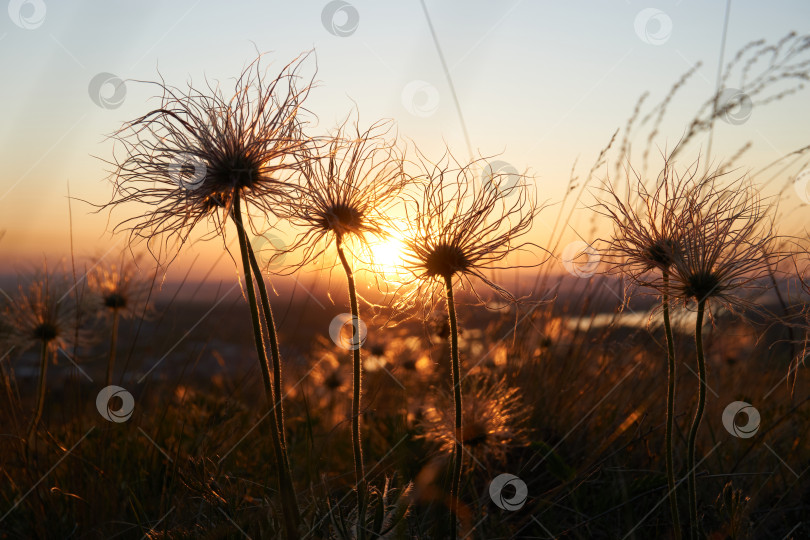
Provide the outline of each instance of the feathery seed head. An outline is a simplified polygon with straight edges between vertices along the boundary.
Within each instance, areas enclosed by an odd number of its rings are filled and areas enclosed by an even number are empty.
[[[294,196],[290,197],[278,210],[277,215],[288,220],[303,230],[289,250],[302,249],[303,259],[296,267],[306,264],[322,256],[333,239],[340,241],[356,241],[361,248],[368,248],[369,236],[384,238],[392,227],[390,215],[409,179],[403,174],[403,160],[396,146],[396,136],[391,136],[392,124],[384,121],[376,122],[363,132],[355,123],[352,127],[347,119],[330,137],[313,140],[302,166],[303,182]]]
[[[82,328],[76,331],[82,311],[76,301],[74,293],[80,292],[70,285],[66,277],[61,273],[50,272],[45,269],[38,272],[24,283],[19,284],[17,293],[5,307],[4,317],[7,335],[5,339],[19,351],[24,351],[31,347],[44,344],[53,351],[60,348],[65,349],[74,344],[76,337],[80,340],[75,345],[79,347],[87,345],[89,341],[86,331]]]
[[[743,178],[721,185],[719,175],[713,175],[687,191],[680,244],[681,252],[672,265],[673,281],[673,295],[684,300],[702,301],[715,299],[730,310],[736,307],[755,307],[752,302],[741,297],[740,290],[758,288],[757,282],[768,275],[772,268],[783,256],[776,248],[776,235],[766,206],[757,190]]]
[[[202,87],[177,88],[161,82],[154,83],[162,90],[159,107],[128,123],[112,136],[124,154],[112,160],[115,195],[107,206],[114,207],[126,202],[138,202],[148,206],[143,214],[123,220],[117,227],[129,230],[131,239],[146,239],[150,245],[157,236],[166,236],[160,246],[169,249],[169,239],[177,240],[182,244],[200,221],[211,220],[216,235],[221,234],[235,193],[265,215],[272,214],[279,202],[289,195],[293,187],[292,178],[306,157],[307,142],[302,134],[301,106],[311,87],[311,81],[299,87],[300,70],[308,55],[304,55],[284,67],[277,75],[269,76],[267,70],[261,67],[261,56],[249,64],[235,81],[232,95],[227,95],[219,84],[208,83]]]
[[[492,189],[490,185],[480,185],[477,170],[486,165],[486,157],[461,165],[449,152],[434,164],[419,154],[418,191],[406,201],[406,219],[409,225],[404,241],[403,267],[404,275],[400,280],[401,306],[405,306],[418,298],[428,297],[427,311],[447,281],[457,278],[477,295],[471,278],[482,282],[504,298],[515,302],[516,297],[486,277],[484,270],[511,269],[538,265],[541,261],[521,266],[501,264],[509,254],[538,247],[534,243],[519,240],[530,231],[535,218],[542,209],[535,201],[534,194],[523,175],[507,190]],[[496,177],[492,183],[499,184]]]
[[[99,260],[88,275],[88,282],[91,294],[95,297],[97,306],[108,312],[114,311],[123,318],[142,316],[149,307],[147,300],[150,290],[151,280],[145,278],[140,275],[138,265],[140,257],[130,258],[128,250],[124,250],[121,254],[119,261],[115,263],[104,263]]]

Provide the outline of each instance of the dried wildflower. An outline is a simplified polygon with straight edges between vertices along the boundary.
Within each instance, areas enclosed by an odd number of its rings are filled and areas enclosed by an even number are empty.
[[[125,158],[113,161],[115,194],[108,207],[135,201],[147,207],[143,214],[123,221],[116,228],[129,229],[131,240],[143,238],[156,258],[178,246],[170,245],[171,239],[182,246],[196,225],[205,220],[213,224],[212,236],[225,236],[225,224],[230,216],[236,226],[254,337],[268,403],[272,406],[274,425],[271,430],[287,538],[296,538],[300,514],[292,481],[285,439],[280,358],[276,329],[264,281],[253,250],[248,244],[248,226],[243,222],[242,201],[248,217],[252,209],[267,216],[273,212],[290,193],[293,186],[291,178],[306,159],[308,142],[303,135],[299,114],[311,87],[311,81],[299,88],[299,72],[306,55],[285,66],[277,76],[271,78],[261,66],[261,56],[249,64],[235,82],[233,96],[226,96],[219,85],[182,89],[156,82],[163,93],[159,107],[124,126],[113,138],[123,146]],[[254,278],[261,297],[262,321],[254,285]],[[273,379],[270,374],[266,348],[271,352]],[[265,334],[269,340],[269,347],[265,346]]]
[[[59,349],[67,350],[74,346],[83,347],[89,344],[88,334],[83,328],[78,334],[79,342],[75,344],[78,309],[72,287],[65,276],[60,273],[50,272],[46,269],[37,273],[25,284],[21,284],[16,295],[6,306],[5,320],[9,326],[7,339],[17,352],[22,352],[34,346],[45,346],[51,354]]]
[[[390,221],[387,215],[409,180],[403,175],[402,160],[397,151],[395,140],[389,138],[390,123],[378,122],[363,132],[356,124],[353,135],[348,136],[348,121],[339,127],[336,133],[326,139],[325,148],[313,148],[314,157],[306,160],[302,169],[305,183],[297,196],[279,214],[304,230],[291,249],[302,249],[304,256],[302,264],[322,256],[334,237],[337,253],[347,277],[353,328],[359,324],[360,317],[353,269],[343,249],[347,242],[367,248],[370,234],[378,237],[387,235]],[[361,344],[353,342],[352,425],[352,439],[357,490],[357,506],[362,523],[365,518],[365,498],[368,492],[363,463],[360,425],[362,386]]]
[[[672,163],[666,159],[653,188],[648,188],[643,179],[632,168],[628,174],[634,176],[633,184],[627,184],[625,196],[621,196],[614,185],[606,182],[601,189],[606,200],[599,200],[593,209],[610,220],[613,230],[603,258],[610,266],[610,270],[627,278],[635,284],[662,289],[661,276],[668,272],[680,250],[680,238],[683,228],[685,196],[688,189],[694,185],[697,172],[698,162],[681,174],[676,172]]]
[[[689,190],[679,243],[680,254],[675,258],[672,267],[673,279],[673,295],[686,301],[693,300],[699,303],[711,301],[717,302],[733,312],[736,307],[753,307],[753,303],[741,296],[740,291],[759,288],[756,282],[769,275],[772,265],[779,257],[773,225],[768,216],[768,209],[757,190],[743,180],[724,186],[719,184],[717,175]]]
[[[610,270],[628,279],[632,284],[650,287],[660,295],[667,346],[668,384],[666,418],[666,463],[670,505],[675,538],[681,538],[679,514],[675,494],[675,479],[673,447],[676,365],[674,341],[670,316],[671,287],[670,276],[676,260],[683,255],[681,241],[687,225],[689,194],[712,181],[713,177],[698,178],[699,160],[679,175],[669,157],[664,157],[664,163],[652,189],[648,188],[643,179],[631,168],[627,174],[628,180],[633,174],[634,182],[626,186],[626,196],[620,196],[613,184],[607,183],[602,188],[606,200],[597,201],[596,211],[609,219],[614,229],[603,256],[610,266]]]
[[[279,211],[279,215],[302,230],[289,250],[302,250],[303,256],[300,266],[322,257],[333,240],[340,246],[348,243],[361,251],[367,247],[372,237],[377,239],[387,236],[392,228],[390,216],[393,207],[399,203],[399,196],[409,182],[403,171],[403,161],[396,147],[396,140],[391,134],[392,126],[390,122],[377,122],[364,131],[355,125],[352,133],[347,120],[332,135],[314,142],[321,147],[312,148],[312,157],[302,164],[303,183],[297,193]]]
[[[40,350],[40,370],[39,374],[36,407],[28,428],[27,439],[29,444],[33,443],[35,433],[43,412],[47,382],[47,368],[50,361],[54,360],[58,349],[67,350],[71,346],[77,348],[89,345],[89,339],[85,330],[79,327],[79,309],[73,289],[63,274],[49,272],[46,267],[42,272],[38,272],[26,285],[20,285],[17,294],[6,306],[3,318],[8,326],[6,330],[8,343],[19,353],[37,345]]]
[[[106,264],[99,261],[88,274],[88,282],[91,293],[97,302],[103,317],[108,315],[125,319],[141,317],[147,314],[150,306],[148,301],[150,295],[153,273],[147,274],[138,266],[139,258],[130,258],[125,250],[121,255],[117,263]]]
[[[96,298],[99,308],[99,313],[104,317],[110,319],[111,327],[110,348],[108,358],[106,374],[106,386],[111,385],[116,352],[119,319],[124,319],[147,316],[148,300],[151,293],[151,287],[154,281],[145,279],[140,275],[137,265],[137,261],[127,257],[128,251],[123,251],[118,263],[108,264],[97,263],[88,275],[88,282],[92,293]]]
[[[427,297],[423,312],[432,313],[438,290],[444,287],[449,323],[451,369],[454,409],[454,431],[452,474],[450,492],[450,537],[456,537],[464,436],[458,329],[455,306],[453,278],[457,278],[463,289],[467,284],[480,301],[471,278],[479,279],[507,300],[516,301],[515,297],[488,278],[483,272],[486,268],[495,269],[509,254],[536,245],[529,242],[517,243],[518,239],[530,231],[534,219],[540,210],[524,182],[511,186],[495,173],[489,184],[477,186],[475,170],[483,160],[477,160],[462,166],[449,154],[437,163],[430,163],[420,156],[424,171],[421,196],[414,197],[405,207],[410,228],[404,240],[406,248],[403,258],[406,275],[401,286],[410,290],[409,299]],[[515,270],[520,266],[512,265],[508,269]]]
[[[505,379],[470,378],[470,385],[465,389],[464,418],[462,426],[462,440],[464,448],[471,459],[471,465],[489,470],[493,465],[505,463],[509,449],[526,445],[528,441],[525,424],[529,414],[519,395],[519,389],[508,385]],[[451,453],[456,443],[453,410],[447,398],[441,398],[427,409],[421,423],[424,430],[423,438],[439,443],[441,452]]]
[[[341,363],[335,351],[335,345],[329,340],[322,336],[317,336],[311,356],[316,361],[308,373],[308,378],[313,384],[315,388],[323,390],[326,395],[335,394],[342,395],[351,385],[351,374]]]
[[[232,95],[226,95],[221,86],[207,83],[205,87],[178,88],[162,82],[155,83],[162,91],[159,107],[130,122],[112,136],[123,147],[124,157],[113,162],[115,195],[108,207],[133,202],[145,205],[145,213],[122,221],[117,228],[129,229],[132,239],[143,238],[151,242],[160,238],[167,249],[170,238],[184,244],[193,227],[209,218],[213,225],[213,237],[222,234],[233,203],[234,195],[238,195],[262,213],[271,214],[281,198],[287,196],[291,185],[289,176],[301,159],[307,142],[301,134],[302,122],[299,115],[312,83],[300,86],[300,70],[306,57],[297,59],[284,67],[278,75],[271,77],[262,65],[260,56],[246,67],[235,82]]]
[[[405,278],[401,280],[401,292],[406,293],[405,302],[418,298],[428,299],[424,306],[431,311],[447,280],[456,278],[462,289],[469,289],[480,299],[474,280],[482,282],[508,301],[515,301],[516,297],[486,276],[485,270],[516,270],[520,268],[537,266],[541,261],[523,265],[501,264],[508,255],[540,246],[520,239],[531,230],[534,219],[543,208],[537,204],[523,178],[517,184],[506,189],[493,189],[493,185],[480,185],[477,169],[484,167],[484,158],[462,165],[449,154],[434,164],[420,156],[422,191],[406,200],[406,217],[409,227],[404,239],[403,269]],[[496,185],[506,181],[495,174],[491,183]]]
[[[686,302],[691,300],[697,303],[695,335],[699,382],[697,408],[687,439],[688,488],[690,500],[690,516],[693,529],[699,530],[695,467],[695,443],[705,407],[706,387],[706,370],[702,336],[705,309],[708,302],[717,302],[731,311],[738,307],[754,307],[754,303],[740,296],[742,289],[758,288],[756,282],[771,272],[771,264],[778,261],[772,222],[757,190],[743,180],[722,186],[715,174],[689,190],[685,200],[683,231],[680,237],[680,253],[671,266],[674,279],[672,294]]]

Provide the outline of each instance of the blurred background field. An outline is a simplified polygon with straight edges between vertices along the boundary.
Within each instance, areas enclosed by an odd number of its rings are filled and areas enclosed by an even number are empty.
[[[4,538],[49,537],[106,538],[119,537],[192,538],[262,537],[272,531],[273,466],[268,454],[267,422],[255,404],[264,400],[244,302],[237,287],[212,309],[211,302],[160,301],[151,320],[122,322],[118,353],[120,371],[114,382],[134,394],[134,415],[124,423],[107,422],[96,409],[95,398],[102,385],[106,347],[100,343],[74,356],[75,365],[61,354],[49,375],[49,392],[40,437],[31,455],[21,453],[19,440],[35,395],[36,353],[3,360],[3,508],[13,508],[2,520]],[[489,312],[481,308],[460,308],[461,346],[467,413],[465,425],[464,523],[473,538],[661,538],[670,533],[663,458],[663,399],[666,376],[662,333],[655,316],[623,326],[614,291],[621,284],[598,276],[580,281],[580,294],[559,294],[554,302],[517,312]],[[746,322],[720,314],[707,332],[708,410],[698,449],[705,458],[698,470],[700,498],[711,538],[800,538],[809,531],[803,517],[810,506],[806,436],[810,423],[806,369],[787,377],[800,345],[790,344],[788,327],[765,320]],[[440,313],[426,323],[414,320],[386,330],[369,321],[365,353],[364,427],[371,483],[414,481],[413,504],[408,520],[409,537],[440,538],[448,453],[443,444],[452,431],[441,416],[449,404],[447,326]],[[342,309],[321,298],[324,310],[308,297],[289,305],[275,299],[284,359],[288,442],[306,521],[314,537],[329,536],[325,498],[344,499],[353,487],[349,430],[350,353],[329,340],[328,324]],[[683,444],[697,381],[692,339],[687,331],[677,333],[678,364],[677,444]],[[525,480],[530,495],[524,508],[512,513],[496,507],[487,490],[492,478],[505,471]],[[739,400],[753,404],[761,414],[760,432],[748,439],[733,437],[722,425],[722,411],[728,403]],[[645,314],[646,302],[638,301],[623,310]]]

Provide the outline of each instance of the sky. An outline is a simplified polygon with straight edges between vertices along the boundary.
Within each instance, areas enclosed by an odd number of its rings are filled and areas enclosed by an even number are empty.
[[[531,172],[541,195],[552,204],[562,199],[573,163],[586,172],[615,130],[625,124],[642,92],[651,92],[651,102],[659,102],[682,74],[700,60],[704,63],[673,103],[655,144],[674,145],[697,109],[715,90],[726,2],[689,0],[671,1],[550,2],[530,0],[486,1],[372,1],[218,2],[205,0],[162,2],[10,0],[6,14],[0,13],[0,108],[0,153],[3,163],[0,184],[0,273],[13,272],[28,265],[69,257],[71,235],[76,256],[104,256],[122,249],[126,238],[111,231],[120,214],[94,211],[92,204],[105,204],[111,195],[107,164],[113,148],[106,135],[154,106],[155,87],[143,83],[161,75],[171,85],[232,78],[261,51],[279,68],[304,51],[315,49],[318,84],[306,104],[320,119],[314,131],[325,132],[357,106],[363,124],[385,117],[395,120],[399,135],[435,156],[447,145],[456,155],[484,154]],[[753,142],[744,166],[753,170],[809,143],[810,110],[807,91],[754,110],[741,124],[717,123],[711,157],[719,160],[749,141]],[[725,60],[748,41],[761,38],[773,42],[791,31],[810,32],[810,3],[804,1],[764,2],[735,0],[730,3]],[[194,278],[233,276],[234,264],[216,242],[189,245],[173,265],[180,272],[195,260]],[[588,226],[571,224],[569,238],[588,238]],[[428,22],[433,26],[449,72],[444,71]],[[540,240],[550,225],[541,222],[536,233]],[[74,198],[69,217],[67,187]],[[110,82],[121,80],[119,94]],[[448,75],[459,103],[456,107]],[[697,146],[705,154],[707,140]]]

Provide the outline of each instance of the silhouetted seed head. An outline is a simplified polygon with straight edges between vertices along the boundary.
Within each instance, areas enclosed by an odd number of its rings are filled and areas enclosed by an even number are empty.
[[[528,186],[523,177],[508,190],[493,189],[491,184],[481,184],[480,170],[487,167],[486,157],[462,165],[449,152],[434,164],[419,153],[420,174],[416,178],[414,193],[410,194],[405,206],[408,229],[405,234],[402,266],[404,273],[401,278],[397,304],[402,312],[414,302],[422,303],[426,312],[430,311],[449,280],[476,295],[475,283],[481,282],[506,300],[513,302],[518,300],[512,294],[491,280],[486,274],[490,270],[517,270],[523,267],[534,267],[542,262],[535,252],[521,260],[536,259],[522,266],[504,260],[511,254],[522,251],[532,252],[538,245],[520,239],[531,231],[535,218],[542,209],[535,201],[535,192]],[[502,179],[492,178],[492,184],[499,185]]]
[[[456,246],[443,244],[439,244],[429,249],[424,258],[424,264],[427,276],[434,277],[440,277],[448,279],[457,273],[466,271],[469,265],[469,263],[463,251]]]
[[[682,286],[683,293],[687,298],[700,299],[707,298],[715,295],[719,295],[722,291],[720,278],[714,272],[701,270],[683,276],[684,282]]]
[[[31,347],[45,345],[53,352],[60,348],[67,350],[72,346],[83,347],[89,343],[89,334],[80,325],[80,319],[89,319],[76,301],[76,297],[81,291],[71,286],[64,274],[50,272],[44,269],[20,284],[16,295],[6,304],[2,318],[7,327],[5,339],[19,351],[24,351]]]
[[[125,308],[127,304],[127,300],[125,296],[117,292],[113,292],[103,297],[103,303],[105,307],[113,309],[121,309]]]
[[[48,343],[56,338],[59,334],[59,330],[57,326],[49,322],[45,322],[38,325],[33,329],[32,338],[38,340]]]
[[[743,178],[721,186],[718,175],[714,176],[690,188],[686,194],[684,217],[681,223],[680,253],[671,266],[673,276],[672,295],[683,300],[705,301],[710,299],[718,301],[732,312],[735,306],[756,308],[756,303],[743,297],[743,290],[762,288],[760,279],[767,278],[783,257],[776,248],[776,238],[772,223],[768,217],[768,207],[764,205],[757,190]]]
[[[613,227],[613,233],[602,258],[609,266],[611,271],[626,277],[633,283],[654,288],[659,291],[663,288],[662,271],[669,271],[676,259],[682,255],[681,237],[685,216],[686,193],[694,186],[706,181],[697,176],[699,162],[694,163],[682,173],[678,173],[668,158],[664,156],[664,164],[653,187],[649,188],[641,177],[630,167],[627,171],[629,182],[626,187],[627,192],[620,196],[617,186],[607,181],[601,189],[605,195],[595,204],[595,211],[609,219]]]
[[[332,232],[338,235],[344,235],[361,233],[364,228],[364,222],[365,218],[361,209],[344,203],[338,203],[330,207],[324,208],[320,216],[320,220],[318,224],[324,231]]]
[[[519,389],[508,384],[505,379],[482,379],[470,378],[468,382],[463,403],[463,415],[461,439],[465,449],[465,457],[470,456],[470,466],[474,468],[482,466],[486,468],[496,464],[505,462],[509,449],[527,444],[527,432],[525,426],[528,416],[528,409],[522,405],[519,395]],[[455,430],[454,411],[448,400],[440,395],[435,403],[426,409],[424,416],[420,422],[424,430],[424,438],[438,443],[442,452],[450,453],[459,437]]]
[[[661,238],[653,241],[650,245],[643,248],[643,256],[647,258],[650,262],[659,267],[664,268],[669,268],[673,263],[675,259],[678,255],[679,249],[675,241],[670,238]]]
[[[362,250],[369,247],[370,236],[378,238],[387,236],[391,228],[390,215],[408,181],[403,172],[403,160],[396,146],[396,139],[391,134],[392,124],[388,122],[377,122],[364,131],[347,120],[330,136],[312,140],[302,170],[303,184],[275,213],[288,220],[302,231],[288,251],[301,250],[303,257],[294,267],[298,268],[322,256],[332,241],[351,242]]]
[[[113,312],[124,318],[147,316],[149,306],[147,301],[151,284],[152,273],[141,276],[145,269],[139,269],[137,265],[138,257],[132,258],[128,249],[121,253],[120,259],[114,263],[107,263],[99,260],[88,274],[88,282],[91,295],[96,298],[97,306],[102,308],[102,316],[108,315],[104,312]]]
[[[112,136],[120,148],[112,162],[115,193],[109,207],[137,201],[148,208],[142,214],[122,221],[117,227],[131,231],[131,240],[146,239],[151,247],[157,237],[165,236],[159,246],[164,249],[175,249],[170,240],[185,241],[193,228],[202,221],[209,219],[214,228],[214,236],[220,235],[228,218],[235,192],[251,207],[268,216],[294,188],[294,178],[306,158],[308,142],[302,133],[303,123],[299,115],[312,83],[301,84],[300,69],[305,59],[305,55],[286,65],[276,76],[269,76],[259,57],[247,66],[235,82],[232,95],[226,95],[219,85],[179,88],[160,82],[155,83],[162,93],[160,106],[127,124]]]

